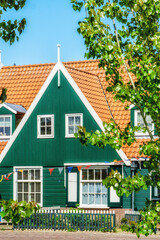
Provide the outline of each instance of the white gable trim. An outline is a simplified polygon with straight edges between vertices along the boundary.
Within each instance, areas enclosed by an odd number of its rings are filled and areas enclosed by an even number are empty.
[[[94,119],[103,132],[104,130],[103,123],[102,121],[89,102],[75,82],[67,70],[61,62],[58,62],[52,70],[46,80],[42,87],[35,98],[25,115],[12,136],[6,146],[2,152],[0,156],[0,164],[7,153],[13,143],[23,127],[28,119],[44,93],[47,88],[58,70],[61,70],[64,75],[72,87],[83,103]],[[131,162],[127,161],[127,157],[123,151],[121,150],[116,150],[119,155],[121,158],[125,163],[128,167],[130,164],[130,163]]]
[[[4,107],[5,108],[12,112],[12,113],[17,114],[17,111],[13,110],[12,108],[8,106],[4,103],[2,103],[1,105],[0,103],[0,108]]]
[[[129,111],[130,110],[136,106],[133,104],[132,103],[129,107]]]

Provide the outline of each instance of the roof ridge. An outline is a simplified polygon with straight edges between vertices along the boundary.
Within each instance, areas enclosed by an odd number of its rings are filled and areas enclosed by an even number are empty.
[[[97,77],[98,77],[98,75],[90,72],[91,71],[87,72],[89,71],[85,71],[83,70],[78,68],[72,67],[65,65],[65,67],[75,70],[80,71],[78,72],[83,72],[88,74],[93,75]]]
[[[61,62],[65,64],[67,63],[72,64],[73,63],[77,63],[90,62],[96,62],[100,60],[97,59],[91,59],[87,60],[79,60],[73,61],[69,61]]]
[[[27,64],[29,65],[25,64],[27,65],[22,65],[8,66],[4,66],[0,69],[3,69],[6,68],[4,69],[9,68],[17,68],[28,67],[32,67],[45,66],[50,65],[54,65],[57,63],[41,63],[37,64]]]
[[[0,69],[7,68],[13,68],[28,67],[34,67],[51,65],[55,65],[57,63],[39,63],[37,64],[32,64],[18,65],[8,66],[4,66]],[[90,59],[92,60],[84,60],[70,61],[65,61],[61,63],[66,64],[71,64],[76,63],[91,62],[95,62],[100,60],[98,60],[92,59],[94,60]]]

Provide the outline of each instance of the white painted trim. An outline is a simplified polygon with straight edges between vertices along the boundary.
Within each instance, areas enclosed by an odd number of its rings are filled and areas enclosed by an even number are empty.
[[[48,115],[42,114],[44,115],[37,115],[37,138],[40,139],[45,139],[43,138],[47,139],[50,138],[54,138],[54,114],[46,114]],[[50,117],[51,119],[51,135],[40,135],[40,119],[43,118],[47,118]]]
[[[130,110],[136,106],[133,104],[132,103],[129,107],[129,111]]]
[[[17,186],[16,181],[17,174],[15,174],[16,169],[24,169],[28,170],[32,169],[37,170],[35,169],[40,170],[40,174],[41,188],[41,204],[39,204],[42,208],[43,204],[43,167],[41,166],[14,166],[13,169],[14,174],[13,175],[13,199],[16,200],[17,200],[17,195],[16,197],[17,193],[16,195],[17,191],[16,192],[17,188],[16,190]]]
[[[6,139],[7,140],[11,138],[12,134],[12,115],[11,114],[7,115],[9,114],[3,114],[5,115],[0,115],[0,119],[1,117],[5,118],[3,117],[9,117],[10,119],[10,134],[9,136],[5,135],[7,136],[4,135],[0,135],[0,140],[2,140]]]
[[[13,110],[12,108],[8,106],[4,103],[2,103],[1,105],[0,103],[0,108],[4,107],[5,108],[12,112],[12,113],[17,114],[17,111]]]
[[[137,113],[141,111],[139,110],[134,110],[134,126],[138,126],[137,123]],[[135,132],[135,135],[136,137],[141,136],[149,136],[149,133],[146,131],[145,133],[141,132]],[[152,121],[152,130],[154,133],[154,124]]]
[[[92,162],[82,163],[84,162],[80,163],[64,163],[64,166],[67,166],[65,167],[70,166],[84,166],[91,165],[90,169],[91,168],[95,166],[98,166],[96,167],[100,166],[105,168],[106,166],[110,166],[117,165],[118,167],[118,163],[115,164],[114,162],[109,163],[101,162],[95,162],[97,163]]]
[[[73,113],[69,114],[65,114],[65,138],[75,138],[74,134],[69,134],[68,131],[68,117],[78,117],[76,116],[80,117],[80,126],[83,126],[83,113]]]
[[[70,84],[81,100],[96,122],[103,132],[104,130],[103,123],[99,116],[98,115],[89,102],[80,89],[72,78],[68,71],[67,70],[61,62],[58,62],[54,67],[50,73],[42,87],[35,98],[25,115],[16,129],[14,133],[10,139],[6,146],[2,152],[0,156],[0,164],[7,153],[13,143],[28,119],[36,106],[47,88],[58,70],[61,70],[64,75]],[[126,160],[128,159],[124,152],[121,150],[116,150],[119,155],[124,162],[127,166],[130,166],[130,162]]]

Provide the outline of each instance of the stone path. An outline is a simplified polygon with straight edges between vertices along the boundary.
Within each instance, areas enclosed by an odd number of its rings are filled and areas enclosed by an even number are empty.
[[[55,231],[57,232],[51,231],[18,231],[8,230],[2,231],[1,229],[0,234],[0,239],[5,240],[15,239],[20,240],[20,239],[25,240],[44,240],[48,239],[48,240],[52,239],[61,240],[90,240],[88,239],[95,240],[136,240],[138,239],[135,234],[125,233],[111,233],[91,232],[75,232]],[[147,238],[143,236],[143,237],[138,238],[141,240],[150,240],[155,239],[160,240],[160,235],[158,232],[158,235],[155,235],[147,237]]]

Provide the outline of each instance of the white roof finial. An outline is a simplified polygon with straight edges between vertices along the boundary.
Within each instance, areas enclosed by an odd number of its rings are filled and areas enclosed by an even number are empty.
[[[57,61],[60,62],[60,46],[62,45],[58,44],[57,45],[58,50]]]

